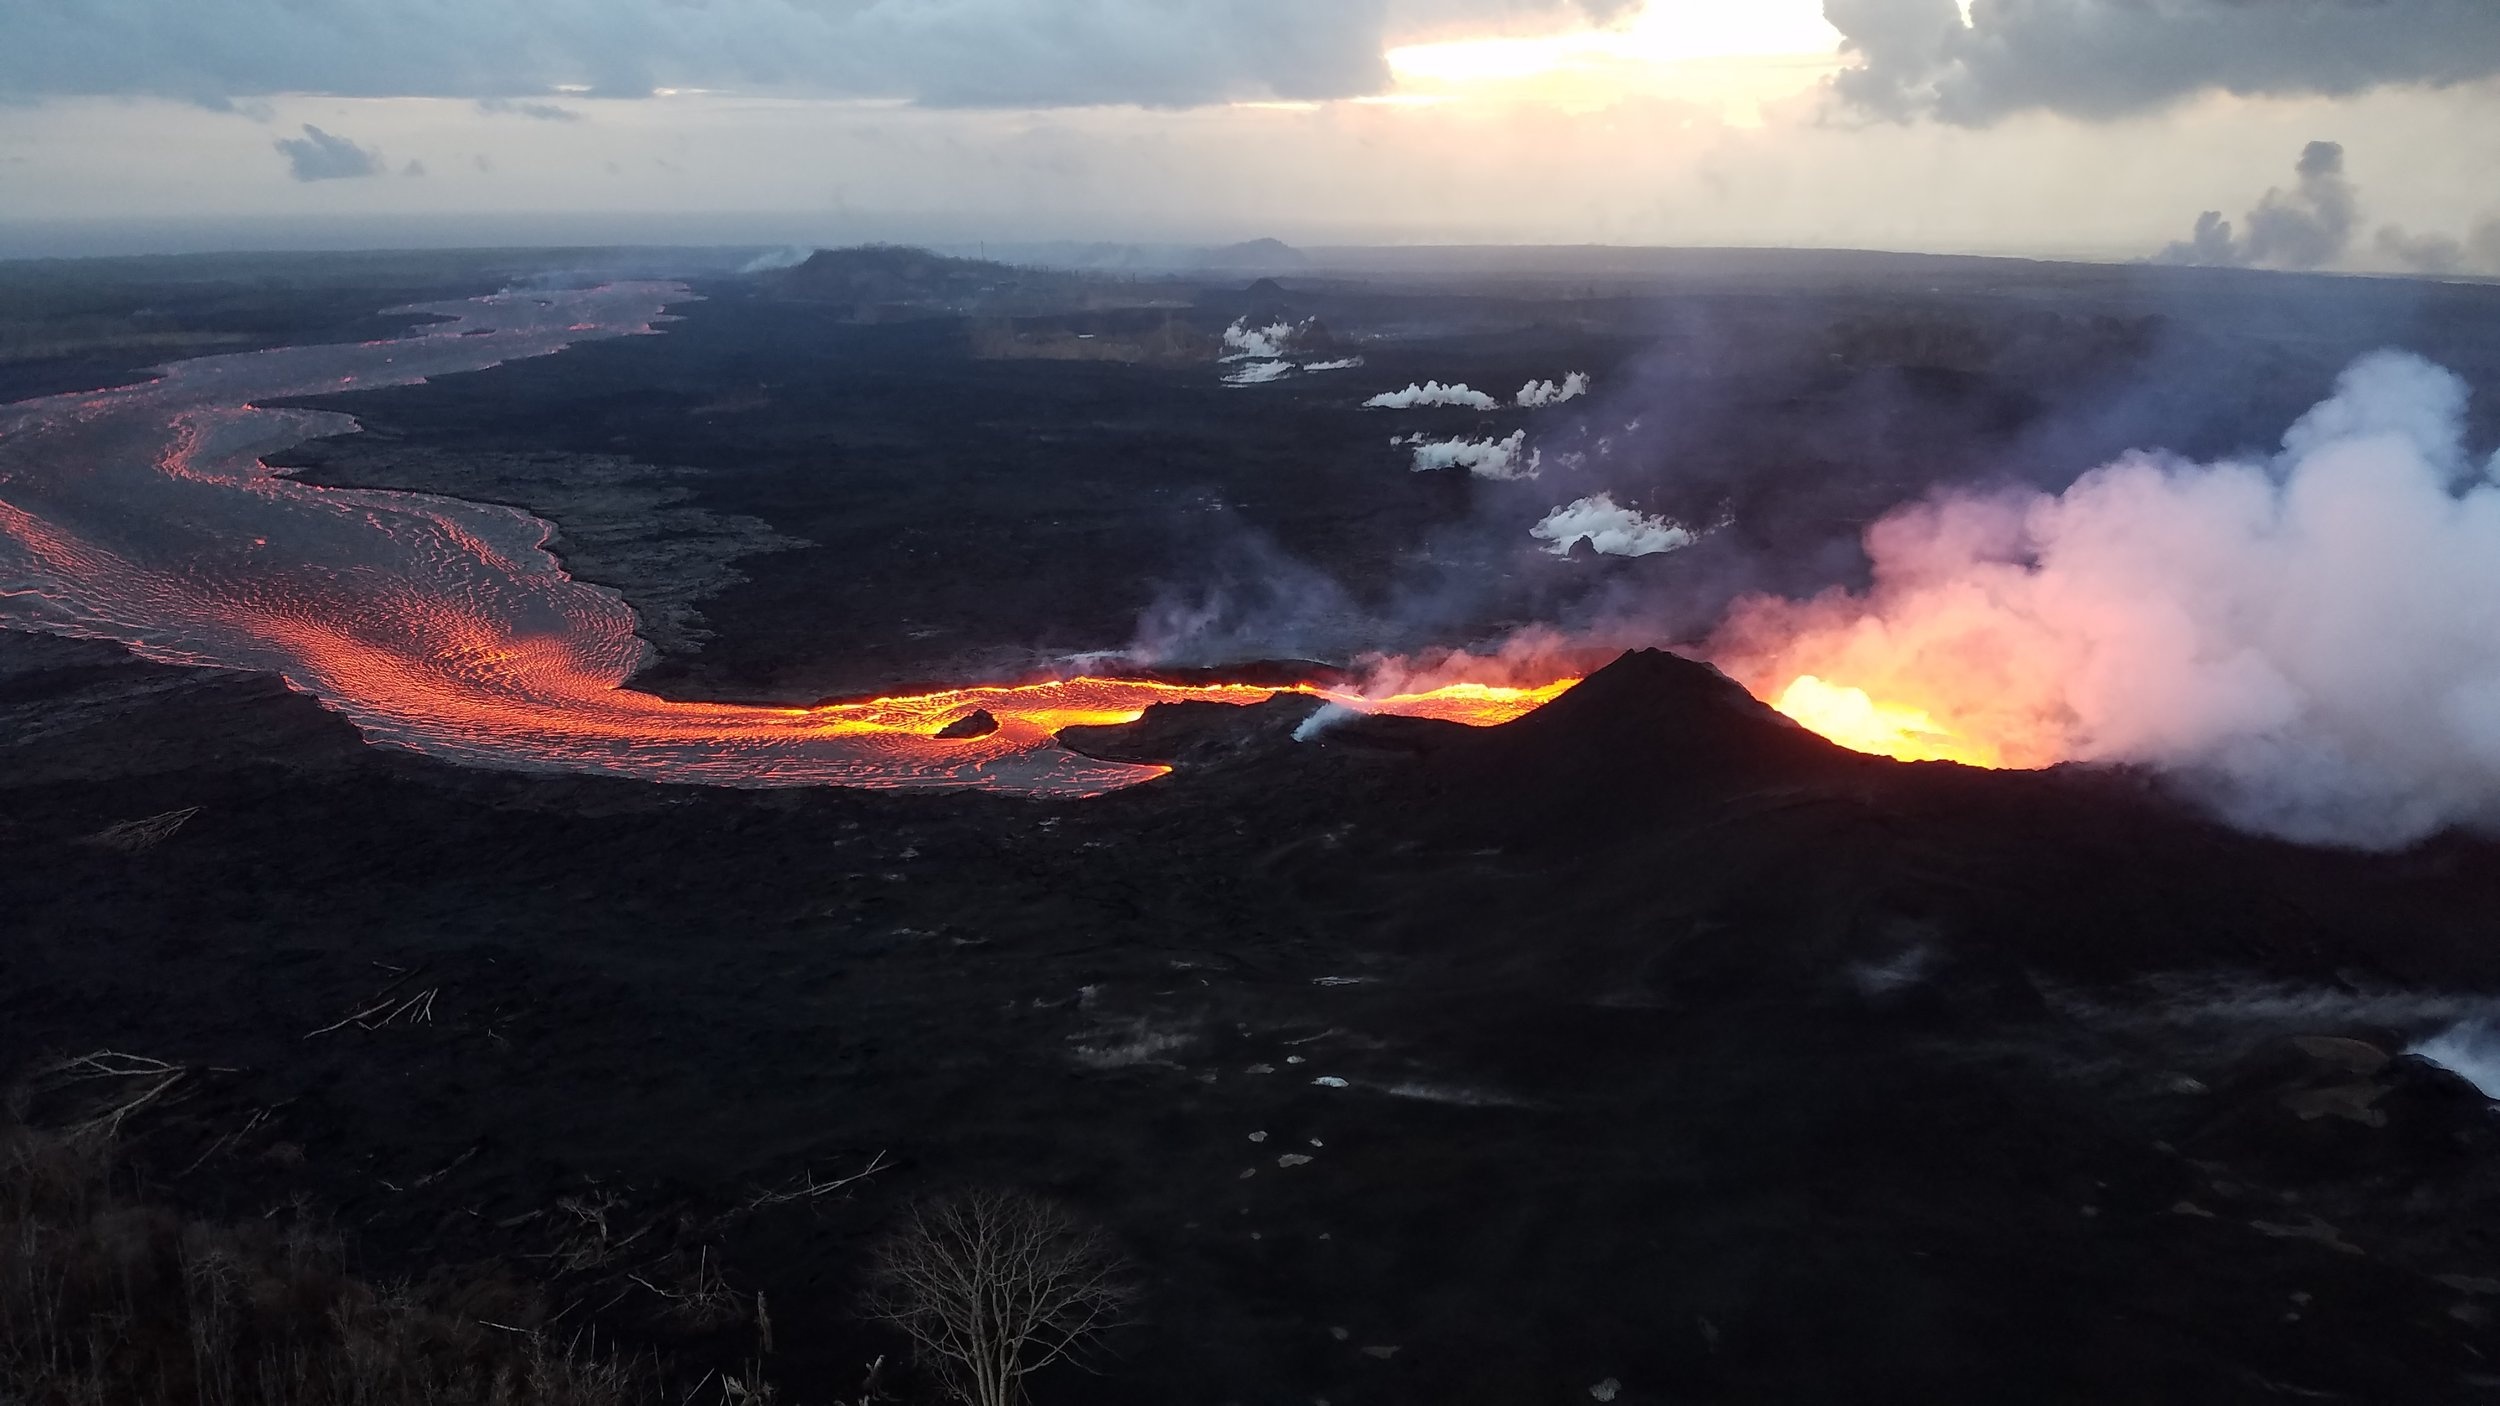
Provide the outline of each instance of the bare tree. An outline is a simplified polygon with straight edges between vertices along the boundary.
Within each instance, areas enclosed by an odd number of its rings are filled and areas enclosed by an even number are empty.
[[[1136,1294],[1108,1237],[1051,1201],[1020,1191],[976,1190],[912,1204],[874,1253],[866,1308],[870,1317],[899,1328],[913,1340],[954,1398],[971,1406],[1016,1406],[1024,1400],[1023,1378],[1055,1361],[1077,1359],[1108,1330],[1121,1324]]]

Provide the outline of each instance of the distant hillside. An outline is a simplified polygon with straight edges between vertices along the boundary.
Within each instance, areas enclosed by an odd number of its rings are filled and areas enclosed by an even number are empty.
[[[869,245],[817,251],[795,266],[762,274],[763,282],[783,296],[860,305],[901,304],[954,304],[975,301],[1031,279],[1065,282],[1061,277],[1018,269],[1007,264],[945,256],[920,248],[892,245]]]
[[[1304,252],[1275,238],[1259,238],[1206,251],[1197,261],[1198,269],[1266,273],[1301,271],[1311,266],[1311,259]]]
[[[1050,315],[1113,308],[1177,305],[1184,300],[1176,290],[1074,271],[1042,269],[940,254],[923,248],[891,245],[867,245],[817,251],[796,266],[757,275],[762,287],[777,297],[846,307],[858,320],[881,321],[945,315],[1020,316]]]

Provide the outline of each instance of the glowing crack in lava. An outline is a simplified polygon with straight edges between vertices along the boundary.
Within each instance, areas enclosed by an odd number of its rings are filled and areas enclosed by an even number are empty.
[[[672,701],[622,687],[645,656],[631,610],[615,592],[569,579],[547,551],[550,525],[516,509],[411,493],[326,489],[294,482],[263,466],[261,456],[304,439],[356,429],[347,415],[260,407],[256,402],[416,381],[558,351],[576,342],[651,332],[680,286],[621,283],[591,290],[510,294],[419,309],[451,319],[416,336],[359,345],[298,347],[180,361],[148,385],[0,406],[0,624],[118,641],[155,660],[272,672],[351,719],[371,740],[458,762],[708,784],[975,787],[1033,793],[1090,794],[1151,778],[1166,769],[1094,760],[1054,745],[1062,726],[1130,721],[1152,703],[1187,700],[1257,703],[1278,689],[1083,678],[796,709]],[[1297,690],[1355,708],[1492,724],[1522,714],[1569,686],[1568,679],[1534,689],[1465,684],[1374,700],[1308,686]],[[1000,722],[987,737],[940,741],[929,734],[979,708]]]

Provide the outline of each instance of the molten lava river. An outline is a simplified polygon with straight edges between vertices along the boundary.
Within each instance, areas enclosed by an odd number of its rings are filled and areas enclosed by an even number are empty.
[[[462,763],[711,784],[972,787],[1029,793],[1092,794],[1151,778],[1165,769],[1088,759],[1054,745],[1058,728],[1133,720],[1150,703],[1190,700],[1257,703],[1275,688],[1082,678],[802,708],[670,701],[623,687],[645,656],[631,610],[615,592],[570,580],[545,548],[553,528],[520,510],[410,493],[331,489],[296,483],[264,467],[260,457],[305,439],[354,430],[347,415],[261,407],[255,402],[393,385],[558,351],[576,342],[651,332],[677,285],[621,284],[583,291],[507,294],[421,309],[454,319],[407,338],[358,345],[297,347],[180,361],[147,385],[0,406],[0,625],[118,641],[155,660],[272,672],[351,719],[371,740]],[[1568,678],[1535,689],[1466,684],[1377,699],[1303,686],[1343,706],[1488,724],[1520,715],[1569,687]],[[1001,724],[984,738],[941,741],[930,734],[980,708]]]

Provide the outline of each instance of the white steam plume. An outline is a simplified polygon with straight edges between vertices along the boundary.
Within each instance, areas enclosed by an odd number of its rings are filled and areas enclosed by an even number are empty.
[[[1230,324],[1221,335],[1227,354],[1220,359],[1227,361],[1254,359],[1273,360],[1289,356],[1296,341],[1305,334],[1309,326],[1308,322],[1299,325],[1279,321],[1264,327],[1252,327],[1244,317]]]
[[[1531,536],[1549,543],[1547,550],[1557,555],[1568,555],[1575,543],[1585,539],[1600,554],[1626,556],[1652,555],[1681,549],[1695,541],[1693,532],[1663,517],[1645,515],[1632,508],[1617,505],[1605,492],[1556,508],[1528,530]]]
[[[1954,734],[1994,744],[2015,765],[2077,760],[2151,764],[2180,779],[2231,823],[2300,842],[2399,848],[2451,826],[2500,827],[2500,464],[2474,465],[2462,441],[2467,388],[2457,377],[2412,355],[2382,351],[2357,361],[2267,461],[2200,464],[2141,452],[2089,473],[2060,495],[1944,496],[1887,516],[1866,533],[1874,584],[1864,596],[1835,591],[1805,604],[1756,598],[1740,602],[1710,647],[1714,658],[1763,697],[1803,672],[1924,713]]]
[[[1559,385],[1552,380],[1538,381],[1533,379],[1527,382],[1516,395],[1515,404],[1521,408],[1542,408],[1571,400],[1588,393],[1592,379],[1585,373],[1573,372],[1567,374]]]
[[[1296,369],[1292,362],[1278,360],[1245,362],[1222,377],[1224,384],[1239,386],[1264,384],[1278,380],[1290,374]]]
[[[2488,1021],[2466,1020],[2408,1047],[2406,1052],[2426,1059],[2470,1081],[2488,1099],[2500,1099],[2500,1033]]]
[[[1505,480],[1536,477],[1538,469],[1537,455],[1524,449],[1525,431],[1516,431],[1507,438],[1475,440],[1460,438],[1441,441],[1414,440],[1412,469],[1417,472],[1462,468],[1478,478]]]
[[[813,251],[799,246],[789,246],[759,253],[741,265],[737,272],[743,275],[760,273],[794,267],[806,261]]]
[[[1436,381],[1427,381],[1420,385],[1411,384],[1403,390],[1377,394],[1364,402],[1365,408],[1409,409],[1421,406],[1452,406],[1484,410],[1496,409],[1497,403],[1490,395],[1472,389],[1462,383],[1444,386]]]

